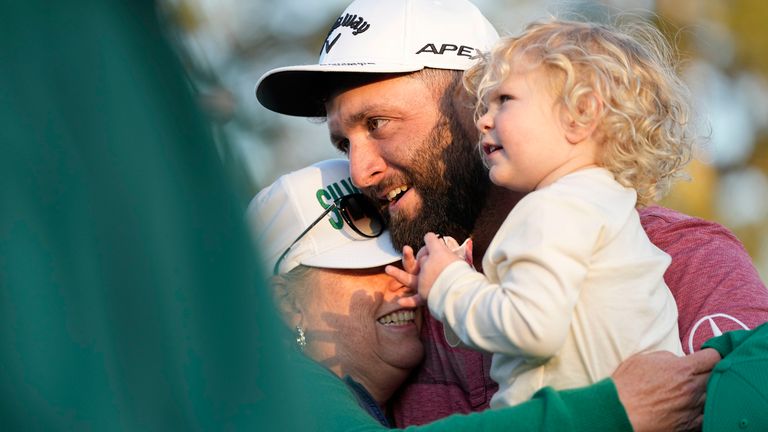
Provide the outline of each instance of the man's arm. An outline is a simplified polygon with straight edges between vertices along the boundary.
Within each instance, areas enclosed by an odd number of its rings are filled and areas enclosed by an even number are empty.
[[[689,353],[698,350],[705,341],[712,337],[728,331],[754,328],[768,319],[768,292],[743,245],[731,232],[719,224],[688,216],[666,208],[655,206],[639,210],[642,224],[652,242],[672,257],[672,262],[665,275],[665,279],[676,300],[679,312],[678,325],[684,352]]]

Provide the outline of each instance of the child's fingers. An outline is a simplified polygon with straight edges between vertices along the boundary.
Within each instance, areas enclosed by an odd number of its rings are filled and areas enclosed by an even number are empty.
[[[417,276],[395,266],[391,265],[387,265],[385,268],[385,273],[389,275],[405,286],[414,290],[418,289],[417,288]]]
[[[447,245],[445,244],[444,240],[433,233],[429,232],[424,236],[425,243],[425,247],[422,249],[426,249],[428,254],[448,252],[449,253],[451,252]]]
[[[424,300],[420,295],[416,294],[416,295],[406,297],[402,297],[397,300],[398,305],[402,307],[411,308],[416,308],[421,306],[425,304]]]
[[[420,261],[425,257],[429,255],[429,252],[426,246],[423,246],[418,252],[416,256],[416,260],[419,261]]]
[[[404,269],[409,273],[414,274],[418,273],[419,267],[418,262],[414,254],[413,248],[407,245],[403,247],[403,258],[402,260]]]
[[[442,238],[449,250],[454,251],[460,248],[461,247],[457,241],[452,237],[448,236],[443,236]]]
[[[443,243],[445,243],[436,234],[432,232],[429,232],[425,234],[424,239],[425,243],[425,247],[429,248],[438,242]]]

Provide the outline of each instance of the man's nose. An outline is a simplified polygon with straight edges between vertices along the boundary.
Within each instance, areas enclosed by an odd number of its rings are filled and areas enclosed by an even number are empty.
[[[375,185],[380,182],[381,178],[386,167],[386,163],[382,157],[380,149],[377,144],[365,138],[360,137],[356,139],[350,139],[348,155],[350,166],[350,172],[353,183],[358,187],[364,189]]]

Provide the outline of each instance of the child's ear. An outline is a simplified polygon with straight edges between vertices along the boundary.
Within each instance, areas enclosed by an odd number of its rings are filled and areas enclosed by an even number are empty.
[[[577,144],[591,137],[596,131],[601,115],[603,108],[602,100],[593,93],[589,93],[579,97],[575,107],[575,113],[564,108],[564,129],[566,138],[570,144]]]

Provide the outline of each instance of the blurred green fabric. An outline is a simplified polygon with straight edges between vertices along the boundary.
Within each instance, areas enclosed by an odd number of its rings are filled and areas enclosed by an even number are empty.
[[[304,404],[303,386],[285,366],[292,353],[277,342],[286,337],[269,300],[243,220],[243,210],[219,160],[204,119],[198,113],[181,68],[161,32],[152,2],[103,0],[99,2],[26,0],[2,3],[0,55],[0,430],[263,430],[268,427],[286,430],[304,430],[306,418],[292,414],[295,406]]]

